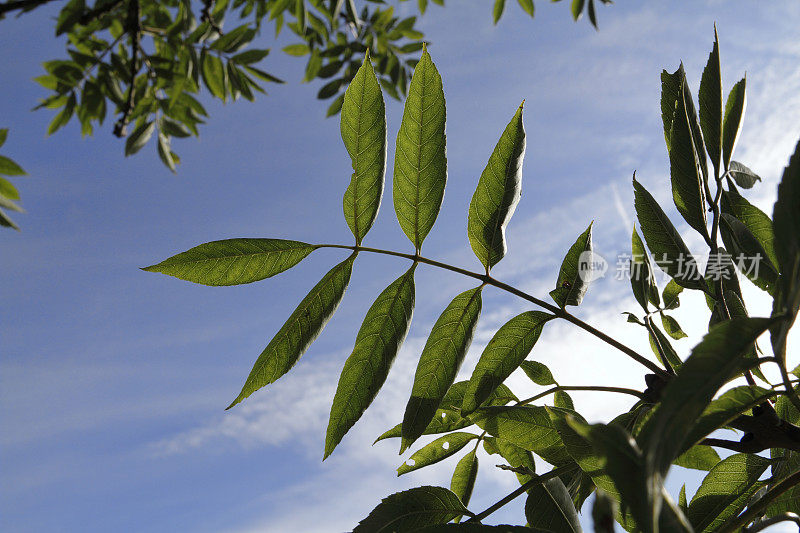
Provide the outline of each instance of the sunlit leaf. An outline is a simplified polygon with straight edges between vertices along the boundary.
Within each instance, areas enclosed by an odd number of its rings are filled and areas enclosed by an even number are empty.
[[[470,345],[481,309],[481,287],[462,292],[447,307],[435,323],[420,357],[415,376],[411,396],[406,407],[403,424],[403,441],[401,445],[401,453],[424,432],[453,382]]]
[[[751,495],[759,488],[758,479],[770,464],[770,460],[753,454],[734,454],[718,463],[706,476],[691,501],[687,510],[688,517],[696,532],[713,532],[739,514],[746,505]]]
[[[516,445],[511,443],[506,440],[488,436],[484,438],[484,448],[488,454],[498,454],[512,467],[519,470],[515,473],[521,486],[534,478],[533,475],[536,471],[535,461],[531,452],[523,449]]]
[[[709,471],[720,462],[720,457],[712,447],[703,445],[695,445],[677,458],[674,460],[673,464],[686,468],[692,469]]]
[[[743,369],[747,362],[744,353],[756,339],[770,324],[770,319],[756,318],[736,318],[713,327],[700,343],[692,350],[692,354],[684,362],[678,375],[670,381],[664,391],[661,402],[653,415],[645,425],[639,439],[648,456],[648,462],[656,473],[663,474],[672,462],[681,452],[686,438],[692,425],[703,412],[721,386]]]
[[[253,238],[240,238],[208,242],[173,256],[157,264],[141,269],[150,272],[158,272],[196,283],[214,286],[223,286],[249,283],[268,278],[295,266],[316,248],[312,245],[292,240]]]
[[[262,387],[275,381],[291,369],[300,357],[317,337],[337,308],[343,296],[349,282],[355,255],[351,255],[348,259],[338,264],[325,275],[301,302],[257,359],[239,395],[227,408],[228,410]]]
[[[496,25],[502,16],[505,6],[505,0],[494,0],[493,9],[493,21],[495,25]]]
[[[527,376],[530,379],[537,384],[544,386],[556,384],[551,372],[548,367],[543,364],[536,361],[526,360],[521,363],[520,366]]]
[[[742,273],[758,287],[770,294],[774,294],[776,284],[778,280],[778,272],[770,260],[766,251],[750,229],[736,218],[726,213],[722,213],[720,219],[720,234],[727,250],[729,250],[734,262]]]
[[[377,216],[384,185],[384,178],[386,163],[386,121],[383,97],[368,54],[345,93],[341,113],[341,135],[351,159],[353,172],[343,200],[344,216],[358,244],[362,241]]]
[[[407,333],[410,324],[414,306],[415,292],[414,281],[415,263],[409,270],[388,286],[378,297],[368,311],[357,335],[354,348],[344,365],[333,401],[326,437],[324,458],[328,457],[344,436],[360,417],[370,404],[385,381],[395,357]]]
[[[517,369],[530,352],[540,335],[544,324],[554,316],[540,311],[527,311],[513,318],[501,327],[487,345],[482,354],[470,379],[469,386],[465,394],[462,406],[462,414],[466,415],[473,412],[513,371]]]
[[[455,468],[451,481],[451,490],[465,505],[469,504],[474,487],[478,471],[479,462],[476,454],[476,450],[473,449],[460,459]],[[454,519],[458,522],[460,517]]]
[[[724,191],[721,200],[721,205],[723,212],[733,216],[738,220],[743,223],[758,241],[765,251],[770,262],[777,267],[778,261],[774,245],[774,236],[773,223],[769,216],[744,198],[733,186],[728,191]]]
[[[436,463],[444,459],[453,455],[459,451],[471,441],[477,438],[475,434],[463,432],[454,432],[438,438],[423,447],[411,455],[397,470],[399,476],[407,473]]]
[[[447,176],[446,140],[445,131],[446,109],[441,77],[427,51],[423,48],[422,56],[416,67],[409,87],[402,120],[397,138],[393,184],[393,195],[395,211],[402,230],[418,251],[434,224],[442,202]]]
[[[520,198],[522,166],[526,143],[523,122],[523,105],[521,105],[505,129],[480,177],[477,188],[470,202],[468,220],[468,234],[471,246],[475,254],[487,270],[501,260],[506,253],[505,230]]]
[[[446,488],[433,486],[423,486],[396,493],[384,498],[379,505],[372,510],[369,515],[354,528],[353,533],[388,533],[404,531],[414,531],[430,525],[444,524],[461,515],[473,516],[454,493]]]

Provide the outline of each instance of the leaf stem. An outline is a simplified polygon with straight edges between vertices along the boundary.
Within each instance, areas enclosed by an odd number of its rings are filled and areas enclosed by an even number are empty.
[[[644,394],[639,391],[633,389],[605,386],[563,386],[559,385],[526,399],[520,401],[515,405],[525,405],[544,397],[559,391],[588,391],[611,392],[635,396],[641,400],[645,399]]]
[[[512,501],[519,496],[531,488],[552,479],[577,469],[577,464],[563,466],[557,467],[542,475],[535,477],[518,488],[500,500],[483,511],[475,515],[465,522],[479,522],[483,519]]]
[[[565,310],[498,280],[488,275],[471,271],[452,265],[444,263],[418,255],[356,245],[318,244],[315,248],[335,248],[376,253],[404,258],[447,270],[480,280],[486,285],[490,285],[515,295],[553,313],[557,317],[563,319],[577,326],[624,353],[653,372],[663,377],[670,378],[670,374],[632,349],[571,314]]]
[[[748,533],[754,533],[781,522],[789,521],[794,522],[800,527],[800,517],[798,514],[791,512],[786,512],[763,520],[744,530]]]

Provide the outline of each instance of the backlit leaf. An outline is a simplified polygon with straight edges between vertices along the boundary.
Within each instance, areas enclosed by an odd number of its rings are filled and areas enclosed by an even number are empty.
[[[344,365],[333,401],[326,437],[324,459],[330,455],[343,437],[361,416],[370,404],[385,381],[395,357],[407,333],[411,320],[414,306],[415,292],[414,281],[415,263],[410,269],[387,287],[378,297],[368,311],[357,335],[354,348]]]
[[[481,287],[462,292],[447,307],[434,325],[420,357],[415,376],[411,396],[406,407],[403,424],[403,441],[401,445],[401,453],[422,434],[440,405],[443,398],[452,384],[471,343],[481,309]]]
[[[471,246],[475,254],[487,270],[501,260],[506,253],[505,230],[520,198],[522,166],[526,143],[523,122],[523,105],[521,105],[505,129],[480,177],[477,188],[470,202],[468,220],[468,234]]]
[[[423,241],[433,226],[441,206],[447,177],[446,140],[445,131],[446,109],[441,77],[434,64],[429,53],[423,48],[422,56],[416,67],[409,87],[402,120],[397,138],[393,184],[393,196],[396,215],[402,229],[417,250],[421,248]]]
[[[488,454],[499,454],[510,466],[520,470],[515,473],[521,486],[531,480],[536,470],[534,458],[530,451],[525,450],[516,445],[505,440],[487,436],[484,439],[484,448]],[[524,470],[530,473],[523,473]]]
[[[493,21],[495,25],[496,25],[502,16],[505,6],[505,0],[495,0],[493,7]]]
[[[474,487],[478,471],[479,462],[474,449],[460,459],[455,468],[451,481],[451,490],[465,505],[469,504]],[[460,517],[456,517],[456,521],[459,521]]]
[[[522,363],[530,352],[540,335],[544,324],[554,316],[540,311],[527,311],[513,318],[501,327],[487,345],[482,354],[470,379],[469,386],[465,394],[462,406],[462,414],[466,415],[473,412]]]
[[[353,533],[388,533],[404,531],[413,531],[431,525],[444,524],[460,515],[472,515],[454,493],[446,488],[433,486],[423,486],[396,493],[384,498],[380,504],[364,519],[354,528]]]
[[[385,108],[381,90],[368,55],[357,72],[345,93],[341,111],[341,135],[351,159],[353,172],[343,200],[344,216],[359,245],[373,223],[377,214],[383,190],[386,161],[386,127]]]
[[[534,361],[526,360],[519,365],[528,377],[537,384],[543,386],[556,384],[551,372],[548,367],[541,363]]]
[[[673,464],[686,468],[692,469],[709,471],[720,462],[720,457],[712,447],[703,445],[695,445],[677,458],[674,460]]]
[[[355,255],[351,256],[330,270],[302,301],[257,359],[240,393],[227,409],[239,403],[260,388],[275,381],[289,371],[322,330],[339,305],[349,282]]]
[[[773,223],[769,216],[744,198],[733,186],[728,191],[724,191],[721,200],[721,205],[723,212],[733,216],[745,225],[762,246],[772,264],[778,266],[778,261],[774,246],[774,236]]]
[[[632,246],[630,270],[630,278],[633,294],[637,301],[646,313],[648,310],[648,301],[657,306],[660,304],[657,287],[655,283],[654,274],[647,251],[634,226],[632,237]]]
[[[157,264],[143,268],[147,272],[158,272],[196,283],[214,286],[235,285],[249,283],[268,278],[295,266],[316,248],[312,245],[296,241],[276,239],[240,238],[215,241],[199,245],[169,258]]]
[[[477,438],[475,434],[463,432],[455,432],[436,439],[412,454],[410,458],[400,466],[397,470],[399,476],[407,473],[436,463],[458,452],[471,441]]]
[[[722,137],[723,102],[720,58],[719,51],[719,41],[715,26],[715,40],[700,82],[698,103],[700,123],[708,154],[715,169],[720,169]]]
[[[705,152],[701,152],[697,149],[692,130],[686,102],[691,99],[687,85],[682,83],[680,95],[677,101],[670,137],[671,141],[669,152],[670,160],[670,171],[673,199],[678,210],[686,221],[703,236],[707,235],[706,222],[706,210],[703,183],[704,178],[700,170],[700,156],[705,162]]]
[[[588,288],[590,279],[588,277],[591,273],[591,265],[587,265],[587,261],[591,261],[592,243],[592,223],[588,228],[582,233],[568,251],[561,265],[555,289],[549,293],[555,302],[562,308],[568,305],[579,306]]]
[[[767,253],[759,241],[747,227],[736,218],[726,213],[722,213],[720,220],[720,234],[725,245],[732,256],[734,263],[738,266],[740,271],[758,287],[773,295],[778,278],[778,272],[771,262]]]

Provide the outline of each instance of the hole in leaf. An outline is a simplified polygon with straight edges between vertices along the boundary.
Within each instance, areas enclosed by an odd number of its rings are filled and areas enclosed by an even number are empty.
[[[409,466],[414,466],[415,464],[415,460],[411,459],[408,459],[404,462]]]
[[[442,449],[448,450],[450,446],[449,442],[444,442],[442,446],[444,448]]]

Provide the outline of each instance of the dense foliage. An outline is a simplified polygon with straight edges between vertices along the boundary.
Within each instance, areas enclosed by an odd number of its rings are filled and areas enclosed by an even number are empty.
[[[423,34],[416,28],[417,16],[399,18],[394,7],[381,0],[223,0],[172,0],[164,2],[149,0],[96,0],[92,6],[84,0],[70,0],[61,10],[55,25],[56,36],[66,36],[66,58],[44,62],[45,73],[35,80],[53,94],[41,100],[37,108],[58,110],[47,131],[52,135],[76,116],[83,135],[90,134],[110,115],[114,117],[113,134],[126,138],[125,155],[137,153],[154,137],[160,160],[174,172],[180,160],[172,148],[172,139],[196,136],[209,114],[197,96],[204,88],[211,97],[226,101],[242,98],[252,101],[258,93],[265,93],[264,83],[283,83],[282,79],[262,66],[271,49],[258,46],[263,33],[279,35],[285,27],[298,41],[282,48],[287,55],[307,58],[303,81],[324,80],[316,96],[322,100],[333,99],[327,110],[328,117],[340,111],[344,98],[344,91],[357,72],[365,52],[369,52],[383,90],[397,100],[404,96],[422,44]],[[54,0],[10,0],[0,3],[0,19],[13,12],[27,12]],[[585,11],[593,25],[597,24],[594,0],[572,0],[571,11],[576,21]],[[494,0],[492,17],[496,25],[505,11],[505,0]],[[534,16],[534,0],[517,0],[528,15]],[[421,15],[428,9],[428,0],[416,0]],[[435,4],[444,5],[444,0],[432,0]]]
[[[674,204],[685,221],[706,242],[709,259],[705,271],[660,205],[634,175],[634,203],[640,228],[632,231],[631,288],[642,312],[628,314],[630,323],[649,337],[658,364],[567,312],[567,306],[579,306],[588,288],[586,253],[592,251],[591,224],[567,251],[550,295],[555,305],[495,279],[490,271],[506,255],[505,229],[519,200],[526,140],[522,105],[514,112],[480,176],[468,213],[468,240],[485,270],[474,272],[421,256],[421,247],[439,212],[447,177],[445,125],[446,107],[441,77],[425,49],[411,79],[397,140],[392,192],[398,222],[413,247],[409,253],[366,247],[361,243],[375,219],[383,195],[386,160],[386,122],[379,74],[367,55],[343,96],[341,135],[352,162],[352,177],[343,197],[344,217],[354,236],[355,244],[314,244],[276,239],[234,239],[205,243],[145,269],[208,285],[234,285],[262,280],[289,269],[319,248],[339,248],[350,253],[315,285],[263,351],[230,408],[287,373],[322,330],[346,292],[354,263],[362,252],[388,254],[408,260],[411,266],[382,292],[369,309],[343,369],[332,404],[323,456],[329,456],[375,398],[407,333],[415,304],[415,272],[420,263],[474,277],[478,286],[455,296],[436,322],[421,355],[402,422],[377,439],[399,439],[402,452],[424,435],[442,435],[416,451],[397,471],[402,475],[467,450],[456,464],[450,488],[423,486],[387,496],[354,531],[580,531],[579,513],[589,495],[596,494],[592,517],[596,531],[613,531],[614,519],[629,531],[755,531],[783,519],[799,522],[800,496],[800,368],[788,371],[785,340],[800,307],[800,142],[784,171],[771,217],[746,200],[741,190],[753,187],[761,178],[733,158],[745,108],[745,79],[737,82],[724,98],[718,42],[715,38],[695,104],[682,66],[673,73],[663,71],[661,105]],[[619,350],[650,371],[641,390],[598,385],[572,386],[559,384],[547,367],[535,360],[535,345],[549,322],[564,319]],[[488,285],[512,293],[539,308],[517,315],[499,329],[484,350],[468,381],[455,382],[481,312],[481,293]],[[486,453],[499,455],[519,479],[520,487],[484,511],[469,510],[482,446]],[[679,306],[683,290],[703,292],[710,311],[709,333],[686,355],[669,341],[686,335],[669,311]],[[570,389],[636,396],[637,404],[608,424],[590,424],[574,409]],[[672,464],[709,472],[692,498],[683,489],[675,503],[662,484]],[[524,526],[485,527],[480,522],[515,497],[526,494]],[[774,298],[770,317],[749,318],[739,282],[741,276]],[[545,391],[521,400],[503,382],[519,367]],[[651,257],[671,279],[663,290],[656,285]],[[766,364],[780,369],[781,383],[769,383],[760,370]],[[769,331],[772,355],[765,355],[756,341]],[[553,466],[548,472],[537,474],[534,455]],[[722,428],[742,432],[740,440],[730,440]],[[744,378],[746,384],[726,387],[735,378]],[[721,459],[717,448],[737,452]]]

